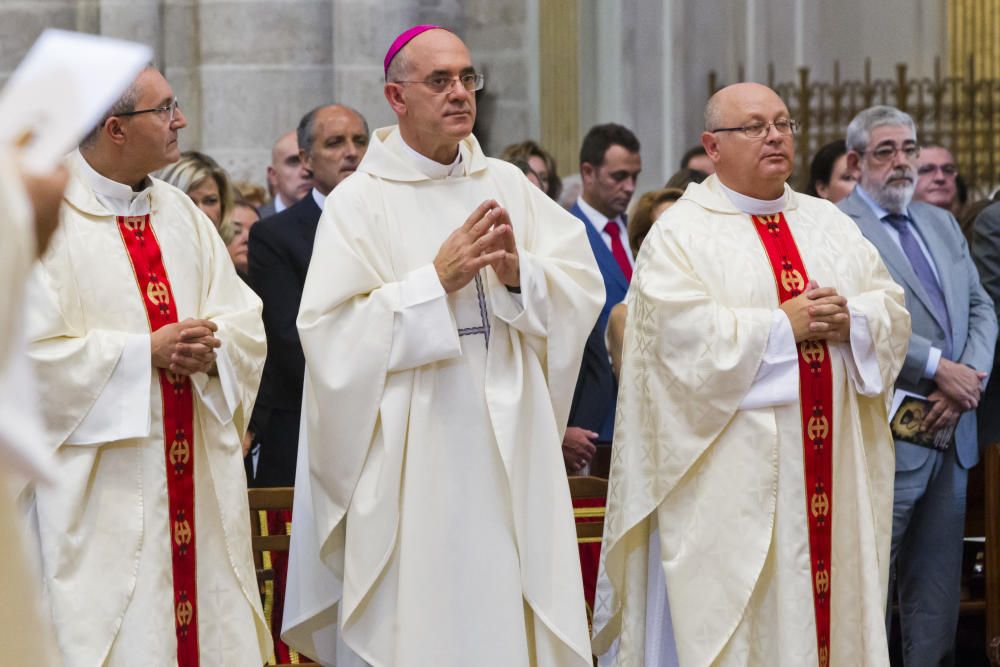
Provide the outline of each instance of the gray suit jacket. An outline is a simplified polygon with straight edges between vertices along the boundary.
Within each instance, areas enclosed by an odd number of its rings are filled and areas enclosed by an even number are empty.
[[[980,283],[979,276],[957,222],[950,213],[936,206],[915,202],[908,207],[913,223],[929,250],[940,278],[951,322],[953,350],[951,360],[987,372],[991,371],[998,328],[992,302]],[[863,234],[879,251],[894,280],[904,288],[906,306],[912,317],[912,333],[906,358],[896,384],[897,388],[925,395],[934,389],[934,382],[922,377],[932,347],[942,348],[945,342],[944,328],[934,314],[931,302],[907,258],[868,205],[855,191],[837,206],[854,220]],[[966,412],[960,419],[956,432],[956,454],[959,464],[968,469],[979,461],[975,412]],[[925,462],[931,450],[903,441],[896,440],[896,468],[901,471],[917,469]]]

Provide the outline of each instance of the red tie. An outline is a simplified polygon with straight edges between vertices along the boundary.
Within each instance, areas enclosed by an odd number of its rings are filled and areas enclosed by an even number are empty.
[[[604,232],[610,235],[611,239],[611,247],[613,255],[626,278],[626,282],[630,283],[632,275],[632,268],[626,251],[621,239],[621,227],[615,220],[609,220],[604,228]]]

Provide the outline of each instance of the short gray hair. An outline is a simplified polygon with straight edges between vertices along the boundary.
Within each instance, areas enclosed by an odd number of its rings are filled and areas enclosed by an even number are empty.
[[[393,58],[386,72],[386,82],[399,82],[404,80],[409,75],[410,63],[407,53],[407,49],[405,45]]]
[[[369,127],[366,119],[360,112],[353,108],[340,104],[326,104],[314,108],[305,114],[301,119],[296,129],[296,133],[299,150],[310,156],[312,149],[312,145],[315,139],[315,134],[316,116],[320,110],[330,107],[341,107],[353,113],[362,121],[366,135],[370,135]]]
[[[704,112],[704,131],[711,132],[719,128],[722,124],[722,106],[718,91],[710,97],[706,105]]]
[[[81,141],[79,147],[92,147],[96,142],[102,128],[110,117],[131,112],[136,110],[139,94],[139,90],[138,81],[139,77],[138,74],[129,86],[107,112],[103,115],[98,123]],[[143,68],[142,72],[152,69],[156,69],[154,65],[148,64]]]
[[[863,152],[867,149],[870,139],[871,131],[877,127],[890,125],[895,126],[908,126],[916,137],[916,126],[911,116],[895,107],[883,105],[871,107],[860,112],[853,118],[847,128],[846,135],[846,146],[849,151]]]

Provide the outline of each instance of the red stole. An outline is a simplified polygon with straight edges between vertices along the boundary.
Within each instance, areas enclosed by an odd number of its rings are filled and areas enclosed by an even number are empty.
[[[163,413],[164,448],[170,523],[163,527],[169,531],[172,557],[174,616],[177,645],[177,659],[179,667],[196,667],[199,663],[196,576],[194,485],[194,423],[192,387],[189,378],[159,368]],[[146,311],[151,332],[178,321],[176,306],[157,240],[148,215],[116,218],[120,234],[126,248]]]
[[[798,344],[801,418],[803,438],[806,511],[808,527],[819,667],[828,667],[830,656],[831,527],[832,523],[832,420],[833,411],[832,373],[826,341],[804,341]],[[780,302],[784,302],[802,293],[809,279],[784,215],[779,213],[774,215],[752,216],[755,228],[771,263]]]

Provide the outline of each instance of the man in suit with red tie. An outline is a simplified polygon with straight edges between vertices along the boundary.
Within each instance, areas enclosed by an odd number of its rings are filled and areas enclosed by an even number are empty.
[[[596,443],[610,443],[613,435],[615,397],[617,393],[604,341],[610,309],[625,298],[635,262],[628,244],[626,210],[635,191],[637,178],[642,168],[639,141],[629,129],[617,124],[610,123],[592,127],[583,140],[580,155],[580,171],[583,183],[582,193],[570,211],[584,223],[590,243],[605,283],[606,300],[595,329],[587,343],[567,430],[563,442],[564,457],[571,473],[586,468],[596,451]]]

